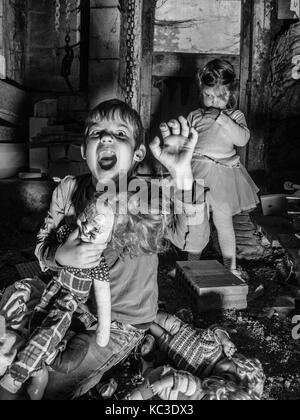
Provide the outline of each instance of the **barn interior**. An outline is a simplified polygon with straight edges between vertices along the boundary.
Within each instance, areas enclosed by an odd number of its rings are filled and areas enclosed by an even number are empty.
[[[36,236],[47,213],[52,193],[59,180],[68,175],[76,176],[88,172],[80,151],[85,121],[90,110],[99,103],[114,98],[124,100],[140,113],[144,125],[147,145],[158,133],[159,124],[181,115],[186,116],[199,107],[199,91],[196,79],[197,70],[213,59],[220,58],[231,61],[239,78],[238,107],[245,114],[252,137],[248,145],[238,151],[243,163],[260,189],[261,203],[254,212],[241,214],[234,218],[239,264],[249,287],[246,309],[200,311],[190,294],[170,274],[178,261],[186,261],[187,255],[174,247],[166,254],[161,255],[159,270],[159,308],[176,315],[186,322],[202,328],[218,323],[227,328],[241,353],[261,360],[267,377],[264,400],[298,400],[300,389],[300,336],[297,332],[300,310],[300,210],[296,186],[300,183],[300,2],[295,0],[0,0],[0,293],[18,280],[40,274],[34,254]],[[137,358],[133,355],[110,373],[82,399],[103,399],[102,386],[113,377],[119,385],[113,399],[121,399],[141,380]],[[212,228],[211,242],[202,256],[203,261],[222,261],[217,236]],[[150,157],[140,169],[142,174],[161,174],[150,153]]]

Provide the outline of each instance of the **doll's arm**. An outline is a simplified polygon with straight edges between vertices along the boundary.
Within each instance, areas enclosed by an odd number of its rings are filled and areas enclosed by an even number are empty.
[[[44,222],[43,226],[39,232],[37,238],[37,245],[35,250],[35,254],[39,261],[43,271],[51,270],[56,271],[60,271],[61,267],[57,263],[55,259],[56,252],[60,245],[57,240],[56,235],[56,231],[59,225],[65,217],[65,213],[64,209],[66,204],[65,192],[69,189],[70,179],[65,179],[58,185],[53,194],[48,215]]]
[[[230,118],[226,113],[222,112],[216,120],[216,123],[220,125],[225,132],[232,141],[233,144],[238,147],[242,147],[246,146],[250,139],[250,130],[248,129],[245,117],[243,113],[237,110]]]
[[[219,341],[223,348],[224,354],[230,359],[233,357],[237,350],[237,349],[234,343],[232,342],[228,332],[218,327],[216,327],[212,329],[218,341]]]
[[[157,396],[163,400],[167,401],[185,400],[197,400],[201,399],[202,393],[202,387],[200,379],[195,377],[187,372],[177,371],[168,366],[161,367],[153,371],[148,378],[146,382],[134,390],[127,398],[130,400],[146,400]]]
[[[105,347],[108,345],[110,337],[111,319],[111,299],[110,286],[109,282],[103,281],[94,280],[93,282],[97,306],[98,322],[96,337],[97,344],[101,347]]]

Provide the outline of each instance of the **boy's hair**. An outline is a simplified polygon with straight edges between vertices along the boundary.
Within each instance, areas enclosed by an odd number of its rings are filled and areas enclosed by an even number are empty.
[[[200,88],[200,89],[204,86],[210,87],[227,86],[231,94],[230,100],[227,108],[235,108],[237,102],[236,98],[237,84],[237,80],[235,70],[232,64],[228,60],[215,59],[210,62],[202,69],[198,72],[197,76]]]
[[[219,401],[224,400],[242,400],[247,401],[260,400],[259,396],[243,386],[239,385],[232,381],[227,381],[221,378],[217,377],[210,377],[212,378],[205,379],[202,383],[202,390],[205,395],[204,400],[215,400]]]
[[[258,398],[261,398],[263,394],[265,381],[266,379],[261,362],[257,359],[249,359],[242,355],[236,354],[232,359],[233,363],[236,365],[237,369],[238,376],[241,381],[241,385],[247,389],[252,393],[258,396]]]
[[[134,131],[134,139],[136,143],[136,150],[144,143],[144,131],[141,119],[139,113],[132,109],[129,105],[122,101],[117,99],[107,101],[103,102],[98,105],[90,112],[85,125],[85,139],[87,138],[89,131],[90,127],[97,122],[101,121],[103,119],[113,119],[116,117],[118,117],[127,124],[129,124],[133,127]]]

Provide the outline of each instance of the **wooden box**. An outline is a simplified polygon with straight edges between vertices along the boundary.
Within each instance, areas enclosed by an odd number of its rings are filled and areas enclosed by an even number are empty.
[[[211,310],[229,310],[233,309],[240,310],[247,308],[247,298],[249,290],[248,285],[235,276],[217,261],[201,261],[197,262],[177,262],[177,273],[176,277],[179,284],[191,297],[200,312],[205,312]]]

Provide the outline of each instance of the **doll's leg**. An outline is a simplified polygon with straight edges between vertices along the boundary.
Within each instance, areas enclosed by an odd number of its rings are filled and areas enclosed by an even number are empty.
[[[110,337],[111,319],[111,301],[110,284],[107,282],[94,280],[93,283],[94,287],[97,306],[98,320],[97,336],[96,338],[97,344],[101,347],[105,347],[108,345]]]
[[[17,361],[11,367],[10,372],[0,383],[4,388],[13,393],[18,391],[25,382],[37,371],[43,366],[43,362],[49,358],[56,350],[59,344],[64,337],[71,323],[72,317],[77,308],[78,304],[69,292],[62,290],[56,300],[51,310],[39,328],[34,333],[25,349],[18,354]]]
[[[32,332],[39,326],[40,326],[47,315],[48,311],[47,310],[53,297],[57,295],[58,294],[61,288],[61,286],[56,280],[52,280],[54,281],[50,282],[43,294],[39,303],[35,308],[30,320],[30,331]]]
[[[221,249],[225,267],[232,271],[236,271],[237,268],[236,263],[236,238],[233,223],[233,219],[231,215],[220,212],[213,210],[213,220],[218,233],[219,242]]]

